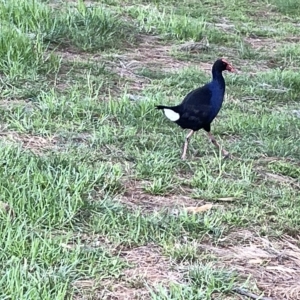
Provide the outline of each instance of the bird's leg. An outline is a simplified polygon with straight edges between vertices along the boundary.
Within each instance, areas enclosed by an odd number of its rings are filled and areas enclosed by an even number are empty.
[[[194,131],[192,130],[191,130],[186,137],[185,140],[182,154],[181,159],[184,160],[186,155],[187,150],[189,141],[189,138],[193,135]]]
[[[221,147],[217,141],[216,140],[214,136],[209,132],[207,133],[209,138],[214,145],[219,149],[221,149],[221,151],[224,157],[227,157],[225,158],[229,157],[230,154],[225,149],[221,148]]]

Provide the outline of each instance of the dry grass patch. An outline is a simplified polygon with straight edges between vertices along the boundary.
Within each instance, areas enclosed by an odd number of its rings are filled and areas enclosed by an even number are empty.
[[[228,235],[223,241],[222,245],[216,246],[201,245],[201,248],[215,255],[218,259],[218,264],[223,265],[238,272],[240,276],[246,278],[250,276],[254,279],[258,288],[264,292],[266,296],[276,299],[282,299],[293,300],[300,299],[300,290],[299,286],[300,278],[300,250],[298,241],[289,236],[284,236],[279,239],[270,239],[257,236],[248,231],[242,231]]]
[[[15,143],[21,145],[22,149],[29,150],[36,154],[40,154],[46,151],[51,150],[57,150],[59,146],[57,144],[58,140],[56,136],[43,137],[41,136],[26,134],[19,133],[14,131],[5,131],[0,133],[1,138],[6,141],[10,143]]]
[[[151,195],[144,192],[141,182],[130,182],[126,183],[126,190],[124,194],[117,199],[128,207],[132,209],[140,209],[144,212],[149,213],[153,212],[157,212],[165,209],[170,211],[170,213],[176,213],[180,209],[184,207],[189,207],[200,206],[205,204],[203,200],[195,199],[190,198],[190,197],[178,194],[174,195],[167,195],[163,196],[157,195]]]
[[[150,299],[149,288],[153,287],[158,284],[168,285],[170,283],[179,283],[182,279],[182,274],[175,269],[172,261],[161,254],[160,248],[154,244],[148,244],[148,245],[135,248],[128,250],[124,250],[120,252],[120,256],[132,266],[129,268],[125,269],[120,280],[116,281],[104,280],[98,283],[92,280],[77,280],[74,284],[81,292],[76,295],[73,299],[92,299],[127,300],[138,299],[143,300]],[[91,293],[92,289],[95,291]]]

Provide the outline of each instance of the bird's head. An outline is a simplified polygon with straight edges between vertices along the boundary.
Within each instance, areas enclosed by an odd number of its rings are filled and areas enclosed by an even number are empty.
[[[230,72],[236,72],[236,71],[229,62],[222,58],[223,59],[219,59],[215,62],[213,67],[217,70],[221,72],[226,70]]]

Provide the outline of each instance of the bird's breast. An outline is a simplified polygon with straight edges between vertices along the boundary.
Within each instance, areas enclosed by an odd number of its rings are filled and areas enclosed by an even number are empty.
[[[211,102],[210,119],[212,120],[217,115],[220,110],[221,109],[224,97],[225,90],[220,88],[216,88],[212,93]]]

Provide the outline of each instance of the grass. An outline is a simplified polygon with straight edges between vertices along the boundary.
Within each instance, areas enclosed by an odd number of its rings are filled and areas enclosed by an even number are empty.
[[[277,256],[268,258],[275,270],[286,270],[288,261],[280,260],[284,246],[298,252],[299,244],[296,240],[300,228],[299,191],[300,141],[299,97],[300,91],[297,1],[254,1],[249,8],[248,1],[202,1],[186,0],[179,4],[174,1],[91,1],[87,4],[82,1],[13,1],[3,1],[0,7],[1,24],[0,39],[0,118],[1,136],[0,159],[0,231],[1,299],[107,299],[111,297],[128,299],[235,299],[235,288],[244,288],[258,295],[292,294],[285,282],[276,289],[265,284],[267,276],[272,282],[283,273],[268,273],[267,263],[252,263],[259,258],[253,247],[263,250],[269,247]],[[180,155],[185,133],[153,108],[157,104],[176,104],[191,90],[209,81],[211,65],[218,56],[224,56],[239,70],[238,74],[226,74],[227,94],[222,109],[211,130],[218,140],[235,158],[224,161],[202,131],[191,138],[187,161],[180,161]],[[200,41],[206,35],[210,48],[196,53],[179,51],[179,44],[192,40]],[[189,208],[212,203],[212,210],[191,214]],[[238,251],[229,255],[228,250]],[[278,244],[284,238],[287,242]]]
[[[276,5],[278,10],[283,13],[287,14],[291,14],[292,15],[296,14],[300,11],[300,7],[299,2],[298,2],[295,0],[290,0],[286,1],[280,0],[273,0],[272,3]]]

